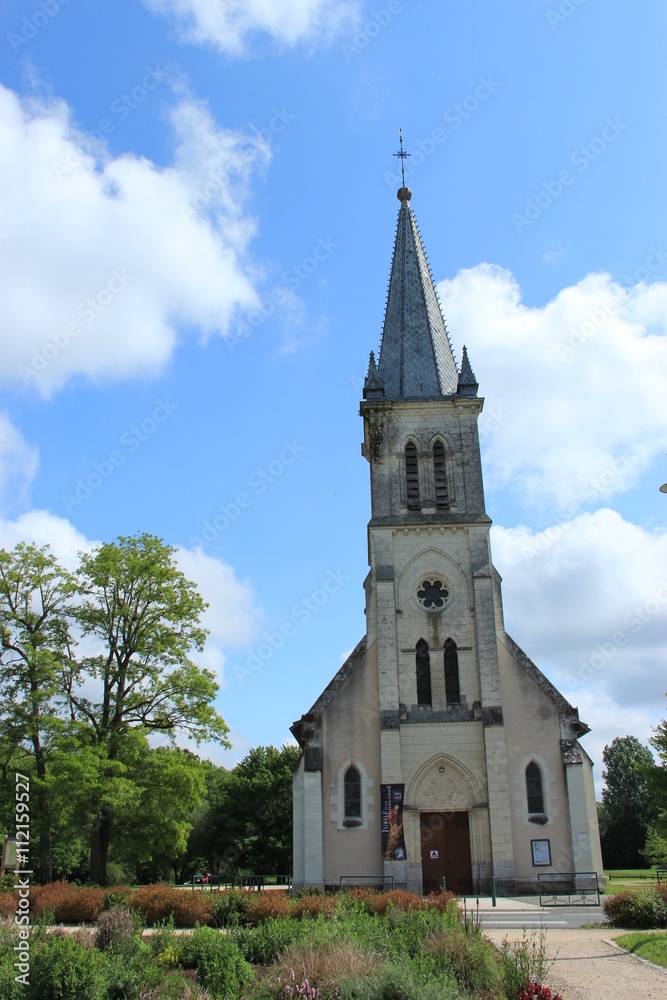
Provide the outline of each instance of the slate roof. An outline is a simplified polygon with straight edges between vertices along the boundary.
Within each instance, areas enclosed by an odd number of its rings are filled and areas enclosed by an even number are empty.
[[[458,371],[434,284],[415,218],[409,204],[410,190],[403,188],[398,192],[401,198],[378,369],[379,378],[384,382],[384,399],[436,399],[457,394]]]

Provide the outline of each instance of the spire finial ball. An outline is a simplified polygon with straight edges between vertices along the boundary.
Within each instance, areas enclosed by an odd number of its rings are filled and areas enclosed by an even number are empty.
[[[409,202],[412,196],[412,191],[406,186],[402,186],[397,192],[397,197],[401,202],[405,201]]]

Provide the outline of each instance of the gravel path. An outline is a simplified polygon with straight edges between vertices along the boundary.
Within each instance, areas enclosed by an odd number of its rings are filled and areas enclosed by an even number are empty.
[[[563,1000],[613,1000],[618,997],[624,1000],[667,1000],[667,972],[648,965],[606,943],[604,939],[612,940],[621,933],[608,927],[599,929],[547,929],[548,955],[554,961],[545,984],[562,994]],[[521,930],[502,931],[490,930],[486,933],[497,943],[507,937],[511,940],[521,939]]]

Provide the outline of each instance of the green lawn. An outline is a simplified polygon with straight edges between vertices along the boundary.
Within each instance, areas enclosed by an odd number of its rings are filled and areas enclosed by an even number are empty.
[[[605,870],[605,875],[607,879],[607,895],[628,889],[657,884],[657,869],[620,870]]]
[[[615,943],[629,952],[663,967],[667,967],[667,931],[644,933],[639,932],[626,934],[613,939]]]

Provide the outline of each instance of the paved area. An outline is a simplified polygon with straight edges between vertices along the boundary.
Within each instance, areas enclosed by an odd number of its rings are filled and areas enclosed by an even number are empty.
[[[478,902],[480,918],[486,930],[494,929],[505,930],[528,928],[576,928],[586,924],[594,923],[607,924],[600,906],[554,906],[540,907],[538,897],[498,898],[494,908],[490,898],[467,897],[464,902],[468,913],[476,913]]]
[[[663,1000],[667,997],[667,972],[645,963],[615,947],[609,942],[623,932],[606,928],[547,928],[548,953],[553,964],[546,978],[546,984],[561,994],[564,1000],[614,1000],[618,997],[624,1000]],[[506,937],[512,940],[522,937],[519,929],[506,931],[492,929],[487,932],[493,940],[499,943]]]

